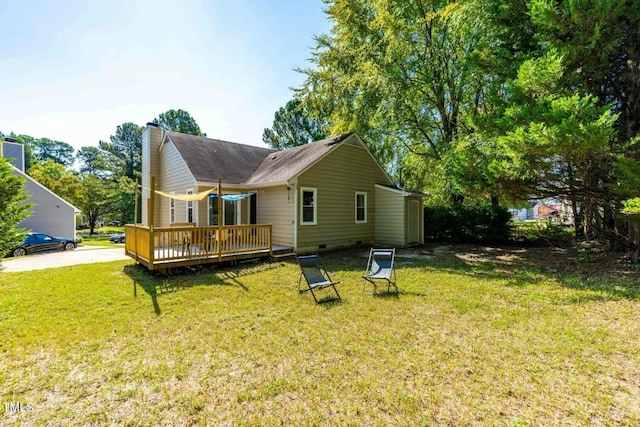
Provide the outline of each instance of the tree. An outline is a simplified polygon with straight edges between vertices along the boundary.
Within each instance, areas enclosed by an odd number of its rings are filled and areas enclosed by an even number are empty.
[[[95,227],[98,220],[103,216],[112,212],[113,208],[112,203],[114,182],[88,173],[82,176],[83,196],[77,203],[76,207],[80,208],[84,215],[89,220],[90,234],[94,234]]]
[[[19,223],[30,215],[30,204],[25,204],[26,196],[23,190],[24,180],[13,173],[13,169],[5,158],[0,157],[0,194],[3,194],[0,198],[0,258],[4,257],[11,248],[21,243],[26,235],[26,231],[17,227]]]
[[[81,179],[76,172],[65,169],[64,166],[50,159],[45,160],[47,161],[33,165],[29,171],[29,175],[38,182],[49,189],[54,193],[67,201],[71,204],[75,206],[83,199],[84,195]]]
[[[410,153],[428,158],[424,166],[440,161],[453,146],[459,135],[469,132],[464,117],[479,110],[484,100],[485,85],[492,82],[480,70],[474,56],[476,52],[491,52],[489,45],[493,35],[484,18],[484,9],[481,2],[473,1],[448,2],[439,0],[394,2],[382,0],[328,0],[326,12],[334,24],[330,34],[317,37],[312,60],[317,69],[302,70],[307,76],[303,87],[298,91],[314,114],[327,116],[332,124],[331,133],[342,133],[354,130],[363,136],[382,165],[388,165]]]
[[[80,163],[80,167],[79,169],[81,173],[85,173],[102,176],[103,177],[110,175],[110,170],[108,158],[108,154],[99,148],[94,146],[88,146],[86,147],[81,147],[77,152],[76,157]]]
[[[294,98],[288,102],[275,113],[273,124],[271,129],[266,128],[263,133],[262,140],[273,149],[281,150],[294,147],[323,139],[328,136],[324,129],[329,125],[324,121],[313,118],[306,110],[304,104],[298,99]]]
[[[37,161],[43,162],[49,159],[66,167],[72,167],[74,163],[74,150],[72,146],[64,142],[52,140],[48,138],[41,138],[33,140],[33,151]]]
[[[535,0],[530,2],[530,14],[541,44],[556,49],[564,55],[567,69],[577,71],[571,75],[571,84],[599,98],[601,105],[610,105],[619,118],[617,122],[619,137],[626,142],[640,133],[640,0],[612,0],[589,3],[587,8],[582,0],[566,0],[558,2],[550,2],[543,0]]]
[[[164,113],[161,113],[157,118],[153,119],[153,123],[154,123],[165,129],[177,132],[199,136],[207,136],[203,134],[195,120],[187,111],[180,109],[176,110],[172,109]]]
[[[143,128],[133,123],[129,122],[121,125],[117,126],[115,134],[110,136],[110,142],[100,141],[99,148],[105,152],[109,170],[116,176],[125,176],[133,180],[141,174],[141,156],[142,136]]]

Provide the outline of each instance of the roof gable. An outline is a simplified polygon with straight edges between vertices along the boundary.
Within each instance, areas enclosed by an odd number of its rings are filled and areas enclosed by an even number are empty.
[[[268,155],[275,152],[275,150],[196,136],[168,131],[166,134],[168,139],[172,142],[192,173],[197,182],[215,182],[219,179],[226,183],[233,184],[244,184]]]
[[[335,137],[322,140],[285,150],[272,153],[266,157],[247,182],[247,184],[253,184],[271,182],[291,179],[306,170],[334,149],[342,142],[348,139],[355,134],[351,133]]]
[[[234,184],[257,185],[290,180],[307,170],[342,144],[347,144],[359,147],[365,150],[387,178],[389,184],[393,183],[386,173],[356,133],[351,133],[329,138],[282,151],[184,134],[176,132],[166,131],[166,138],[173,144],[197,182],[202,183],[213,183],[220,179],[227,184]]]
[[[15,173],[43,190],[43,191],[59,201],[59,202],[68,206],[78,213],[82,211],[76,207],[52,191],[16,167],[12,165],[11,166],[14,172]]]

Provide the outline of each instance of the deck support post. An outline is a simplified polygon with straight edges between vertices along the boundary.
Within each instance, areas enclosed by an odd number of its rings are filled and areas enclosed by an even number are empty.
[[[149,269],[152,270],[154,269],[154,258],[155,254],[154,229],[155,205],[155,199],[156,177],[152,175],[151,180],[150,196],[148,202],[148,213],[149,235],[149,254],[148,258],[149,262]]]
[[[222,225],[224,221],[223,214],[222,216],[223,210],[222,206],[223,202],[222,197],[221,182],[222,184],[221,178],[219,178],[217,188],[218,201],[217,205],[218,211],[218,234],[217,232],[218,238],[218,262],[220,262],[222,258]]]
[[[133,223],[134,229],[134,246],[135,258],[136,264],[139,263],[138,249],[137,244],[138,244],[137,235],[137,221],[139,204],[138,202],[139,192],[138,183],[138,179],[136,176],[135,193],[134,191],[135,196],[134,205],[134,219]],[[125,246],[125,248],[125,254],[127,251]],[[125,242],[126,240],[126,233],[125,235]]]

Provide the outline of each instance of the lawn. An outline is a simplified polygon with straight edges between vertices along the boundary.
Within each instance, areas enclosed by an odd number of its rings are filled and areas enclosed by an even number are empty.
[[[380,296],[362,295],[360,278],[366,262],[366,250],[337,252],[321,256],[337,281],[343,301],[316,306],[310,294],[297,294],[298,267],[294,262],[248,265],[228,269],[206,268],[201,271],[169,277],[153,275],[127,261],[22,273],[0,273],[0,381],[4,413],[0,413],[0,424],[45,425],[474,425],[507,426],[550,425],[640,425],[640,291],[637,271],[597,252],[545,249],[459,247],[428,247],[399,253],[397,273],[400,293]],[[7,411],[7,402],[24,404],[22,413]]]
[[[96,229],[94,235],[89,235],[87,229],[77,233],[77,235],[82,244],[86,246],[102,246],[113,247],[114,244],[109,241],[110,237],[115,234],[124,234],[124,227],[105,227]]]

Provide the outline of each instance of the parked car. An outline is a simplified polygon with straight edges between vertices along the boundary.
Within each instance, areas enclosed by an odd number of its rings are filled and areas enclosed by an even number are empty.
[[[125,234],[115,234],[110,237],[110,241],[113,243],[125,243]]]
[[[77,247],[76,241],[72,239],[53,237],[49,235],[41,233],[29,233],[22,244],[11,249],[9,253],[10,256],[22,256],[29,254],[51,251],[72,250]]]
[[[111,221],[106,224],[109,226],[116,226],[118,227],[122,225],[123,224],[119,221]]]

